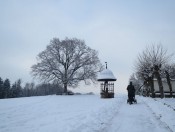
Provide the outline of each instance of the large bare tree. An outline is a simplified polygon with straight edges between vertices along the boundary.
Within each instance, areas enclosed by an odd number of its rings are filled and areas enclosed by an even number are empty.
[[[45,50],[40,53],[39,54],[37,58],[37,64],[33,65],[32,68],[32,72],[33,76],[38,77],[42,80],[47,81],[55,81],[60,84],[64,87],[64,92],[67,93],[67,87],[69,86],[76,87],[80,81],[84,80],[85,84],[89,84],[92,80],[93,83],[96,79],[97,73],[98,72],[102,70],[102,66],[98,57],[98,55],[97,51],[90,48],[90,47],[86,46],[84,41],[76,38],[71,39],[67,38],[66,39],[61,41],[57,38],[53,38],[50,42],[50,43]]]
[[[145,81],[148,83],[150,83],[151,89],[152,94],[154,94],[154,88],[153,81],[152,81],[154,77],[157,79],[161,96],[162,99],[164,97],[164,93],[163,86],[161,78],[162,68],[163,67],[168,63],[172,55],[168,55],[167,53],[167,49],[166,51],[160,43],[159,45],[157,45],[147,46],[145,50],[141,53],[143,54],[139,54],[136,65],[137,74],[139,74],[143,79]]]

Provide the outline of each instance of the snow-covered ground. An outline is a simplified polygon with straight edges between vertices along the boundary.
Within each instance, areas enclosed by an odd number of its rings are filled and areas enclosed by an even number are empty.
[[[51,96],[30,97],[26,98],[6,99],[0,100],[0,132],[149,132],[171,132],[175,131],[175,99],[158,99],[146,98],[139,96],[136,97],[138,102],[137,104],[130,105],[126,103],[127,97],[126,95],[116,95],[116,97],[112,99],[102,99],[97,95],[85,95],[63,96],[58,96],[55,95]]]

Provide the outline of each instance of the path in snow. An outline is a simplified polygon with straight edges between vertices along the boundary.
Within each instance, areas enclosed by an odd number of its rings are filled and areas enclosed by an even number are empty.
[[[107,128],[105,128],[104,132],[106,131],[113,132],[149,132],[147,131],[156,132],[172,132],[172,130],[164,123],[159,120],[154,114],[151,110],[146,103],[139,98],[138,103],[136,104],[130,105],[124,102],[112,120]]]

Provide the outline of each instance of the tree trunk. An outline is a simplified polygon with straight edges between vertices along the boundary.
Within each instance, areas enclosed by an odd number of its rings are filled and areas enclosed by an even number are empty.
[[[165,72],[167,81],[170,91],[170,97],[172,97],[172,85],[170,79],[169,73],[166,71]]]
[[[64,83],[64,94],[68,95],[67,94],[67,83]]]
[[[67,81],[68,83],[67,77],[67,73],[68,69],[67,66],[67,62],[64,66],[65,70],[64,81],[63,85],[64,83],[64,94],[68,95],[66,94],[68,94],[67,91],[67,83],[68,85]]]
[[[164,91],[162,82],[160,74],[159,70],[160,71],[161,64],[160,66],[156,65],[154,67],[154,74],[156,77],[158,82],[160,94],[161,99],[162,98],[164,98]]]
[[[150,77],[149,79],[151,90],[151,97],[154,98],[155,98],[154,86],[153,77]]]
[[[160,93],[160,97],[163,98],[164,98],[164,91],[162,81],[160,75],[160,73],[158,72],[156,72],[156,77],[158,82]]]

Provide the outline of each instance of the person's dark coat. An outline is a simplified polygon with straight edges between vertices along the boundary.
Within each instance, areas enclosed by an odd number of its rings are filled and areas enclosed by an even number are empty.
[[[132,82],[131,81],[127,88],[128,92],[128,96],[129,98],[132,97],[130,98],[135,97],[135,89],[133,85],[132,86]]]

